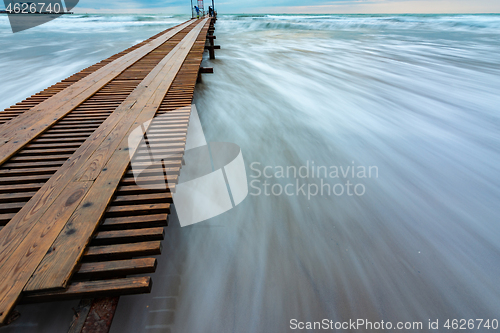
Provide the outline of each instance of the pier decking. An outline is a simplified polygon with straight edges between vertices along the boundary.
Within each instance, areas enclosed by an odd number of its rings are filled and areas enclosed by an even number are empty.
[[[133,275],[155,272],[156,259],[148,256],[159,255],[170,206],[171,193],[181,168],[194,88],[200,72],[210,72],[200,68],[204,49],[208,48],[212,57],[214,37],[208,36],[209,46],[205,46],[208,34],[213,32],[213,20],[209,18],[191,20],[162,32],[145,41],[88,68],[1,112],[0,119],[0,325],[5,324],[16,303],[21,303],[114,296],[149,292],[153,284],[149,276],[134,277]],[[167,118],[155,124],[153,140],[163,143],[171,153],[165,177],[169,180],[170,188],[139,188],[130,167],[130,151],[139,148],[129,146],[128,137],[137,126],[158,115]],[[145,173],[140,176],[155,178]]]

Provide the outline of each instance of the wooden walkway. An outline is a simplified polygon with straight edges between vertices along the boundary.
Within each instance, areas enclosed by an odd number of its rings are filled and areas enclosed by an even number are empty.
[[[210,17],[185,22],[88,68],[1,112],[0,119],[0,324],[5,324],[9,314],[18,302],[39,302],[63,299],[101,297],[150,292],[152,284],[149,276],[129,277],[133,275],[155,272],[156,259],[148,256],[159,255],[170,206],[172,185],[166,189],[145,189],[137,186],[130,168],[129,153],[139,147],[128,147],[128,136],[134,128],[157,115],[168,116],[168,121],[156,124],[155,138],[174,153],[169,161],[167,179],[174,182],[180,171],[190,113],[190,107],[208,33],[212,31]],[[214,37],[209,37],[210,46]]]

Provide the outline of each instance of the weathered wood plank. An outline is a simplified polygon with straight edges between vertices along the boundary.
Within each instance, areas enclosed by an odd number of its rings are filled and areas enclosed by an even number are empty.
[[[85,260],[89,261],[110,260],[126,259],[139,256],[160,255],[162,250],[161,241],[152,241],[148,242],[127,244],[110,245],[100,246],[92,246],[85,250],[84,255]]]
[[[14,193],[8,193],[0,194],[0,202],[5,202],[3,203],[12,202],[24,202],[29,200],[36,192],[18,192]]]
[[[92,278],[90,279],[104,278],[118,276],[123,276],[135,274],[141,274],[152,273],[156,270],[157,264],[157,260],[154,258],[140,258],[136,259],[122,260],[99,262],[82,263],[77,272],[77,278],[81,279],[85,279]]]
[[[150,193],[169,192],[175,192],[175,184],[168,183],[170,184],[151,184],[146,188],[140,187],[136,185],[120,185],[117,189],[117,194],[125,194],[129,195],[138,194]]]
[[[41,175],[26,176],[8,177],[0,177],[0,185],[11,184],[19,184],[26,183],[41,182],[45,181],[51,178],[52,175],[43,174]]]
[[[38,174],[36,175],[45,174],[52,174],[56,172],[58,168],[56,167],[47,167],[43,168],[27,168],[21,169],[23,168],[13,169],[0,169],[0,176],[4,175],[15,176],[24,176],[32,174]]]
[[[163,240],[164,238],[164,228],[160,227],[154,228],[131,229],[125,230],[101,231],[96,234],[92,241],[91,245],[108,245],[122,243],[144,242],[148,241]]]
[[[16,202],[12,203],[0,203],[0,210],[2,213],[6,213],[17,212],[24,204],[24,202]]]
[[[0,188],[0,193],[9,193],[22,192],[27,191],[25,192],[32,191],[37,191],[45,184],[43,183],[31,183],[29,184],[9,185],[1,185]],[[0,240],[1,242],[1,237]]]
[[[148,275],[147,277],[136,277],[117,279],[95,281],[77,282],[70,285],[66,290],[60,291],[40,293],[24,296],[21,303],[30,303],[83,298],[107,297],[112,296],[137,294],[144,293],[148,293],[151,291],[152,283],[151,279]]]
[[[83,324],[80,331],[76,333],[109,333],[112,321],[115,314],[116,309],[119,300],[119,296],[114,297],[109,297],[97,298],[93,299],[87,315]]]
[[[15,216],[15,213],[6,213],[4,214],[0,214],[0,225],[4,226],[6,224]]]

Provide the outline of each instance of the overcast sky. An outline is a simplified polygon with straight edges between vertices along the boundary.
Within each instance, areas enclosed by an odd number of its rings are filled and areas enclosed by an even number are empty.
[[[215,0],[215,6],[219,13],[500,13],[500,0],[311,0],[307,1],[303,0]],[[190,0],[81,0],[75,8],[75,12],[111,13],[124,12],[172,13],[176,14],[189,13],[190,7]],[[205,1],[207,7],[209,1]]]

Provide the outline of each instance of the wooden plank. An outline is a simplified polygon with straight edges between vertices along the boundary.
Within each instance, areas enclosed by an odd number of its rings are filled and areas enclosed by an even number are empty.
[[[37,167],[35,166],[44,167],[55,167],[53,166],[59,167],[64,163],[60,161],[44,161],[25,163],[27,162],[17,162],[13,161],[5,164],[1,167],[5,168],[9,168],[11,170],[15,170],[16,168]]]
[[[3,214],[0,214],[0,225],[6,225],[15,215],[15,213],[7,213]]]
[[[5,202],[3,203],[12,202],[24,202],[29,200],[36,192],[18,192],[14,193],[8,193],[0,194],[0,202]]]
[[[31,155],[37,155],[35,156],[43,155],[52,154],[50,155],[63,154],[70,154],[74,153],[75,149],[73,148],[59,148],[55,149],[24,149],[18,152],[17,154],[18,156]]]
[[[117,197],[112,201],[112,205],[128,205],[132,204],[155,203],[172,203],[172,194],[165,192],[163,193],[144,194],[140,195],[122,195]],[[1,199],[1,194],[0,197]]]
[[[21,169],[23,168],[13,169],[0,169],[0,176],[4,175],[15,176],[23,176],[31,174],[52,174],[56,172],[58,168],[56,167],[45,167],[43,168],[27,168]]]
[[[43,175],[24,176],[10,177],[0,177],[0,185],[11,184],[34,183],[32,182],[42,182],[51,178],[52,175],[48,175]]]
[[[10,185],[1,185],[0,188],[0,193],[9,193],[20,192],[37,191],[45,184],[43,183],[32,183],[28,184]],[[1,234],[0,234],[2,237],[5,235]],[[0,236],[0,242],[2,238]]]
[[[164,161],[168,161],[179,160],[183,158],[183,155],[180,153],[176,153],[178,154],[167,155],[169,156],[164,156],[163,159]],[[150,157],[148,156],[142,156],[138,155],[140,156],[134,156],[134,163],[143,163],[140,161],[146,161],[150,163]]]
[[[48,253],[34,273],[28,285],[26,290],[36,290],[62,288],[67,284],[77,262],[82,255],[84,249],[102,216],[129,164],[129,152],[134,153],[137,147],[129,147],[129,137],[132,133],[134,124],[141,124],[152,119],[176,75],[192,47],[207,19],[205,19],[189,32],[185,38],[178,44],[152,72],[157,71],[159,75],[152,81],[132,109],[139,111],[137,116],[127,118],[125,122],[121,123],[112,137],[120,143],[116,146],[107,142],[95,151],[95,153],[81,169],[88,170],[97,176],[87,196],[75,210],[68,223],[75,228],[75,233],[69,234],[63,231],[54,243],[56,249],[64,249],[64,251],[55,251]],[[91,179],[86,170],[83,174],[80,170],[77,176],[81,174],[83,179]],[[108,159],[106,157],[110,147],[116,147]],[[123,125],[130,120],[132,122],[128,127]],[[58,221],[63,226],[65,221]],[[73,246],[77,243],[81,246]],[[106,164],[100,162],[105,160]],[[93,224],[88,221],[95,221]]]
[[[168,214],[158,214],[154,215],[130,216],[125,217],[107,218],[103,221],[103,224],[99,227],[103,230],[130,229],[145,228],[156,227],[160,227],[167,226]]]
[[[98,232],[93,239],[91,245],[108,245],[122,243],[147,242],[147,241],[164,240],[164,228],[160,227],[154,228],[130,229],[126,230],[104,231]]]
[[[30,161],[49,161],[47,160],[53,161],[57,161],[55,160],[62,161],[66,161],[69,157],[70,159],[71,155],[46,155],[42,156],[16,156],[10,159],[10,162],[19,161],[25,161],[23,162]]]
[[[146,274],[155,272],[157,265],[157,260],[154,258],[136,258],[138,259],[121,260],[98,262],[82,263],[78,270],[76,277],[80,279],[88,279],[107,278],[117,276],[123,276],[137,274]]]
[[[182,156],[181,154],[177,154],[177,160],[173,159],[174,160],[165,160],[163,161],[163,165],[168,168],[176,168],[181,167],[182,161]],[[152,164],[148,161],[149,162],[139,162],[135,161],[134,164],[135,165],[138,167],[147,167],[151,165]],[[134,173],[129,173],[127,170],[127,174],[132,174]]]
[[[77,282],[71,285],[65,290],[61,291],[38,293],[24,296],[21,303],[30,303],[83,298],[90,298],[119,295],[127,295],[144,293],[148,293],[151,291],[152,283],[151,279],[148,275],[147,277],[136,277],[117,279],[95,281]]]
[[[95,261],[119,259],[126,259],[139,256],[160,255],[162,250],[161,241],[151,241],[149,242],[127,244],[110,245],[100,246],[92,246],[85,250],[84,255],[85,260],[90,261]]]

